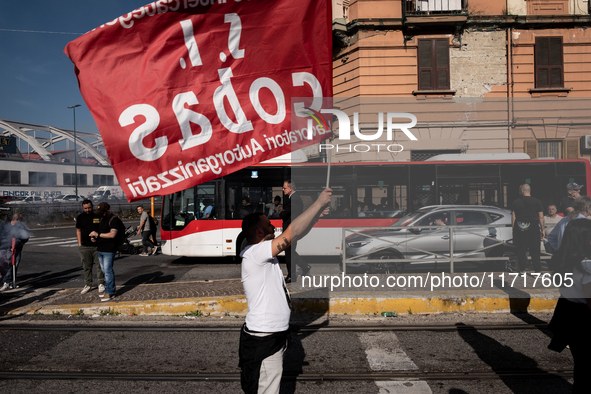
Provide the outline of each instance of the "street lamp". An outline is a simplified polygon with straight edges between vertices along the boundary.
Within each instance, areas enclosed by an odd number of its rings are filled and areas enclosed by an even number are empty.
[[[73,109],[74,131],[74,153],[75,175],[75,191],[76,201],[78,202],[79,198],[78,197],[78,189],[77,168],[77,152],[76,131],[76,125],[75,108],[82,106],[78,104],[73,106],[68,106],[69,109]]]

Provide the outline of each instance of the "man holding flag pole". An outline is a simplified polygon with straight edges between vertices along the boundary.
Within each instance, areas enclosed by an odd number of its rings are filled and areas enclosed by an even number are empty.
[[[82,95],[98,126],[110,161],[128,201],[175,193],[327,139],[329,134],[294,128],[292,118],[302,117],[304,108],[318,112],[323,108],[323,97],[332,97],[332,4],[328,1],[305,0],[296,3],[286,0],[214,1],[171,0],[150,3],[102,25],[69,43],[64,51],[73,62]],[[261,248],[264,260],[245,258],[243,277],[250,309],[257,311],[256,304],[278,301],[274,296],[253,300],[250,283],[258,283],[259,276],[248,271],[253,267],[277,271],[274,257],[288,246],[292,238],[302,234],[330,199],[330,190],[325,190],[314,205],[291,223],[279,241],[271,241],[272,233],[268,218],[261,214],[249,225],[251,219],[242,224],[250,234],[250,252]],[[255,323],[247,316],[247,326],[254,331],[274,332],[287,330],[290,309],[281,305],[279,322],[273,315]],[[278,392],[281,373],[281,359],[265,386],[273,387],[269,392]],[[266,285],[275,293],[283,282],[282,275]],[[247,392],[262,392],[257,378]]]

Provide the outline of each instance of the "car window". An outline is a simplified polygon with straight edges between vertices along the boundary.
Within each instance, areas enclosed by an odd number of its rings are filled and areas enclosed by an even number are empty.
[[[456,211],[456,219],[457,225],[484,225],[488,224],[488,220],[486,216],[483,212],[471,211]]]
[[[442,211],[438,212],[432,213],[417,221],[419,222],[413,224],[413,226],[434,226],[449,225],[451,220],[449,212],[445,211],[441,212]]]
[[[490,216],[491,220],[491,222],[494,222],[502,218],[504,216],[499,214],[493,213],[489,213],[488,215]]]

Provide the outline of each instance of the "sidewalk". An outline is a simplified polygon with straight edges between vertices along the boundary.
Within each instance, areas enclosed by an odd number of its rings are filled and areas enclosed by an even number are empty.
[[[213,316],[236,315],[244,316],[247,312],[247,305],[240,279],[165,283],[117,287],[116,299],[102,303],[96,288],[84,295],[80,294],[80,289],[17,289],[0,293],[0,315],[41,314],[53,314],[70,315],[82,310],[85,315],[94,314],[110,308],[123,314],[150,315],[183,315],[188,312],[200,311],[205,315],[209,314]],[[444,289],[432,292],[397,290],[374,292],[333,292],[329,294],[323,289],[305,292],[294,290],[292,295],[294,314],[363,315],[394,311],[402,313],[481,312],[540,312],[553,310],[560,293],[555,289],[514,289],[456,290]]]

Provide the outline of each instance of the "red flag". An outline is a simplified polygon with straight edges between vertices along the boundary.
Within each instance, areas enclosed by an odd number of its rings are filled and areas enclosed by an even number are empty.
[[[296,147],[312,144],[326,138],[329,134],[318,134],[311,140],[291,129],[291,116],[295,108],[312,107],[321,100],[291,103],[294,97],[332,97],[332,45],[330,2],[309,0],[295,2],[284,0],[160,0],[133,11],[97,28],[68,44],[64,51],[75,64],[81,92],[97,124],[116,175],[129,201],[175,192],[292,151]]]

